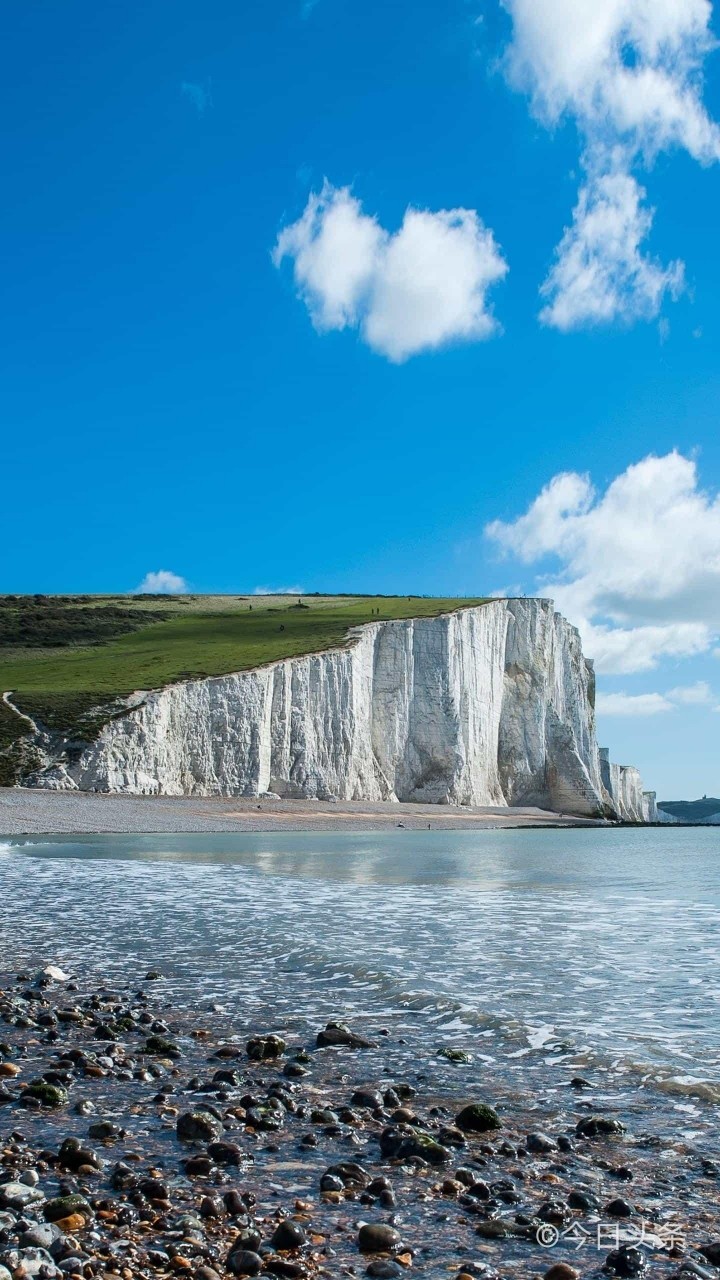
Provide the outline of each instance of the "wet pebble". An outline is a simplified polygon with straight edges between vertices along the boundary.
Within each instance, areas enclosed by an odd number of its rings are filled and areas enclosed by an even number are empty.
[[[366,1223],[361,1226],[358,1235],[358,1247],[361,1252],[368,1253],[390,1252],[398,1250],[401,1244],[401,1237],[395,1229],[385,1223]]]

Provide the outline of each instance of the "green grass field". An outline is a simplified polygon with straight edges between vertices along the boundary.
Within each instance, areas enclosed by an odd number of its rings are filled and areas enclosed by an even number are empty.
[[[434,616],[456,609],[484,603],[483,599],[449,599],[410,597],[303,597],[300,606],[297,597],[0,597],[0,692],[11,691],[13,704],[47,726],[91,738],[118,707],[114,700],[138,690],[152,690],[183,679],[222,675],[346,644],[350,628],[369,621]],[[27,725],[5,710],[0,716],[0,742],[27,734]]]

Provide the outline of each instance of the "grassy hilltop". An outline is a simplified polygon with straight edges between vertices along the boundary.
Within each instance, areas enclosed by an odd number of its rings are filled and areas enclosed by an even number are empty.
[[[369,621],[432,616],[485,602],[481,599],[335,596],[143,596],[0,596],[0,693],[11,692],[13,706],[46,726],[88,739],[122,707],[118,700],[138,690],[155,689],[180,680],[227,674],[284,659],[345,645],[350,628]],[[28,732],[29,725],[4,703],[0,703],[0,783],[15,780],[18,745]]]

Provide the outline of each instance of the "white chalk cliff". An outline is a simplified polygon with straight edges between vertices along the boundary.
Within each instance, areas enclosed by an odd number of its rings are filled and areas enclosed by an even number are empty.
[[[653,820],[636,770],[613,766],[596,745],[593,665],[583,657],[578,632],[545,600],[497,600],[433,618],[370,623],[356,629],[345,647],[227,676],[188,681],[134,696],[124,714],[107,724],[96,741],[79,747],[39,730],[35,743],[43,749],[44,764],[25,785],[141,794],[254,796],[270,790],[284,796],[484,805],[536,805],[570,814],[615,816],[634,821]]]

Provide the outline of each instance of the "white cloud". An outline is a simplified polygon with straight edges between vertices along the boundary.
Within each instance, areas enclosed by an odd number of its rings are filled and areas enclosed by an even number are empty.
[[[567,118],[575,121],[581,140],[581,159],[588,176],[580,191],[572,226],[566,230],[543,292],[549,301],[542,314],[544,322],[565,330],[586,324],[656,317],[666,291],[677,297],[681,264],[663,267],[642,254],[640,247],[651,228],[652,213],[641,206],[644,193],[631,174],[636,166],[648,167],[657,153],[679,146],[704,165],[720,159],[720,130],[702,104],[702,63],[715,44],[709,28],[712,10],[709,0],[502,0],[513,19],[513,36],[505,58],[509,81],[529,95],[535,114],[550,128]]]
[[[143,580],[136,589],[136,593],[143,594],[185,594],[188,590],[188,585],[185,579],[171,571],[162,570],[148,572]]]
[[[683,289],[684,271],[682,263],[676,262],[664,268],[640,250],[652,223],[653,213],[641,206],[645,193],[630,174],[619,171],[599,175],[582,187],[571,225],[565,232],[557,251],[555,263],[540,292],[549,300],[540,315],[541,322],[566,332],[580,327],[620,320],[627,322],[657,316],[666,292],[675,298]]]
[[[667,692],[666,697],[673,702],[688,705],[708,705],[713,702],[714,696],[708,683],[704,681],[698,681],[691,685],[675,687]]]
[[[360,202],[351,195],[349,188],[336,189],[326,182],[320,195],[312,194],[300,219],[280,232],[273,254],[273,261],[277,267],[285,257],[293,258],[294,278],[300,296],[306,303],[315,327],[320,331],[356,326],[371,289],[384,241],[384,233],[375,219],[363,214]]]
[[[663,457],[648,456],[616,477],[603,492],[597,493],[587,475],[565,473],[555,476],[521,516],[509,522],[495,521],[484,532],[506,553],[529,565],[552,557],[558,564],[556,572],[546,569],[536,585],[539,593],[553,597],[559,609],[581,628],[586,652],[595,658],[599,672],[626,673],[652,669],[662,656],[685,657],[707,651],[720,634],[720,497],[705,492],[699,487],[696,463],[674,451]]]
[[[586,136],[625,139],[636,150],[655,151],[679,144],[704,163],[720,157],[720,132],[702,105],[699,78],[705,56],[715,45],[709,28],[713,9],[709,0],[503,0],[513,19],[513,40],[507,55],[510,75],[516,84],[530,93],[536,114],[553,126],[565,115],[573,117]]]
[[[611,716],[646,717],[673,710],[673,704],[665,697],[658,693],[651,693],[632,695],[621,692],[615,693],[598,693],[596,700],[596,710],[598,715]]]
[[[398,363],[422,351],[437,349],[455,340],[484,340],[498,329],[487,299],[488,290],[506,275],[507,267],[493,236],[473,210],[459,209],[432,212],[408,208],[399,231],[389,234],[375,218],[364,213],[360,201],[346,188],[336,188],[326,182],[320,194],[312,194],[300,219],[280,232],[272,257],[276,267],[287,257],[292,259],[296,287],[320,333],[332,329],[356,328],[370,348]]]
[[[294,586],[289,587],[255,587],[253,594],[256,596],[279,595],[290,595],[301,596],[305,594],[302,587]]]
[[[677,709],[678,705],[707,706],[713,703],[713,694],[707,682],[699,681],[692,685],[675,687],[663,694],[657,692],[637,694],[628,694],[624,692],[605,693],[599,692],[596,699],[596,709],[599,715],[610,716],[649,716]]]
[[[183,81],[180,86],[182,95],[189,100],[199,116],[203,116],[213,105],[212,96],[212,83],[209,78],[205,83]]]

